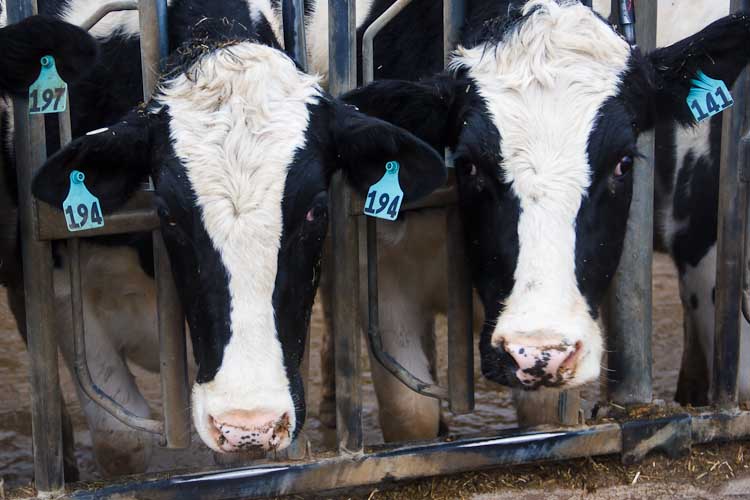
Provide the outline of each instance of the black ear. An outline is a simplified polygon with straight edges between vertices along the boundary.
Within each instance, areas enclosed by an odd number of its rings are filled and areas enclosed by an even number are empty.
[[[41,68],[41,58],[46,55],[54,56],[59,74],[68,84],[85,75],[96,61],[98,50],[97,42],[85,31],[75,26],[56,19],[40,16],[32,16],[17,23],[0,29],[0,90],[17,94],[24,94],[39,75]]]
[[[386,162],[398,161],[400,165],[399,181],[404,194],[404,202],[413,201],[428,194],[445,183],[447,175],[443,159],[431,146],[405,130],[379,119],[371,117],[359,112],[352,107],[334,101],[334,110],[331,127],[337,166],[342,169],[351,185],[362,194],[366,194],[370,186],[376,183],[385,173]]]
[[[428,80],[416,82],[393,80],[378,80],[366,86],[354,90],[342,96],[342,100],[357,107],[362,112],[389,122],[407,130],[439,150],[453,146],[456,134],[454,128],[457,118],[457,96],[461,95],[459,90],[467,87],[469,83],[458,80],[449,75],[439,75]]]
[[[652,127],[655,121],[676,120],[683,124],[694,123],[694,117],[686,101],[692,85],[691,81],[697,78],[699,70],[714,80],[722,80],[730,89],[742,70],[750,60],[750,15],[745,12],[739,12],[718,20],[696,34],[672,45],[652,52],[648,57],[653,73],[653,86],[652,99],[649,106],[654,114],[645,123]]]
[[[76,139],[52,156],[35,174],[32,184],[32,193],[39,199],[57,207],[61,206],[69,191],[69,176],[72,170],[78,170],[84,172],[86,187],[99,199],[104,212],[111,212],[124,204],[150,172],[154,159],[152,134],[162,132],[157,129],[160,118],[156,115],[149,115],[142,111],[138,110],[130,113],[118,123],[107,128],[96,130]]]

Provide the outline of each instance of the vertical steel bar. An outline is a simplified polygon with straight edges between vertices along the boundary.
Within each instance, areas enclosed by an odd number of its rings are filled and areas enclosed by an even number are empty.
[[[285,51],[298,65],[304,72],[308,70],[305,25],[304,0],[282,0],[282,20]],[[310,360],[311,335],[308,327],[304,351],[300,367],[300,372],[303,382],[304,393],[309,399],[310,389],[310,376],[309,372]],[[292,460],[304,460],[308,454],[309,443],[304,430],[291,445],[287,452],[287,456]]]
[[[651,403],[652,398],[652,356],[651,349],[652,327],[652,287],[653,231],[653,202],[654,174],[652,169],[654,154],[654,136],[652,132],[641,136],[639,147],[646,157],[634,170],[633,195],[622,257],[609,292],[609,313],[607,317],[607,333],[609,380],[607,389],[609,400],[623,404]],[[638,18],[634,20],[632,12],[620,11],[622,27],[633,44],[636,31],[642,50],[651,51],[656,45],[656,2],[643,0],[637,2]],[[627,23],[635,23],[635,31],[627,30]],[[628,2],[620,2],[620,8],[628,7]]]
[[[14,97],[15,146],[25,295],[26,303],[26,317],[32,393],[32,419],[34,458],[34,481],[40,495],[59,494],[64,486],[61,423],[61,397],[58,375],[58,359],[56,337],[54,329],[54,298],[51,243],[35,240],[36,207],[31,196],[31,182],[34,169],[38,168],[46,159],[46,146],[43,116],[29,116],[27,97]],[[8,0],[7,6],[8,23],[14,23],[35,14],[37,9],[35,0]]]
[[[334,281],[333,322],[335,353],[337,424],[339,450],[344,453],[361,453],[363,449],[360,344],[361,320],[359,294],[351,291],[359,289],[359,277],[358,218],[347,216],[354,195],[339,173],[333,177],[331,192],[331,234],[334,252]],[[329,0],[329,90],[335,97],[355,87],[357,75],[356,66],[356,43],[355,0]]]
[[[283,33],[285,50],[289,56],[293,58],[305,73],[308,69],[307,58],[307,53],[305,31],[304,0],[283,0],[282,5],[282,13]]]
[[[448,379],[451,410],[455,413],[468,413],[474,409],[474,393],[473,304],[471,276],[465,244],[464,231],[458,206],[446,207],[446,244],[448,283],[447,319],[448,325]],[[443,0],[443,39],[444,65],[448,65],[451,52],[459,42],[465,18],[465,0]]]
[[[740,139],[748,128],[750,81],[747,70],[743,70],[732,91],[736,106],[724,111],[722,133],[721,167],[719,182],[719,201],[717,247],[717,263],[715,325],[712,395],[714,404],[724,407],[736,407],[738,392],[738,367],[739,363],[743,257],[744,226],[743,219],[747,194],[747,185],[740,180]],[[750,2],[746,0],[732,0],[730,5],[733,12],[750,7]]]
[[[164,421],[164,444],[169,448],[187,448],[190,444],[190,420],[184,315],[173,278],[168,254],[160,231],[153,231],[154,267],[157,291],[157,315],[160,351],[160,368]],[[139,15],[141,34],[141,54],[144,101],[149,99],[158,81],[161,60],[168,55],[167,16],[167,0],[139,0]]]

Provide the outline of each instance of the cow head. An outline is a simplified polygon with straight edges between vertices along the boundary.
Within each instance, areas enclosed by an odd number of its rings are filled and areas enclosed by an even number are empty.
[[[620,259],[630,206],[638,135],[663,120],[694,121],[685,99],[699,70],[731,86],[750,56],[749,16],[737,14],[719,21],[690,38],[647,55],[632,47],[594,12],[575,1],[532,0],[508,18],[484,24],[475,33],[468,26],[468,37],[476,41],[454,52],[451,72],[418,83],[380,81],[344,97],[363,111],[405,127],[436,146],[453,149],[474,280],[487,314],[480,342],[483,374],[496,382],[532,389],[542,386],[573,388],[599,377],[603,340],[597,321],[598,309]]]
[[[301,73],[287,56],[274,48],[247,41],[218,47],[198,57],[187,68],[164,79],[150,105],[134,111],[118,123],[75,140],[48,160],[33,180],[34,195],[59,207],[68,191],[68,175],[74,168],[86,173],[86,186],[99,198],[106,213],[119,208],[148,174],[154,178],[158,211],[177,285],[189,324],[198,370],[192,396],[193,420],[201,439],[215,451],[234,451],[246,448],[284,449],[305,421],[305,402],[299,369],[317,283],[319,260],[328,222],[328,186],[332,173],[341,169],[352,186],[362,194],[384,174],[387,161],[396,160],[401,164],[400,179],[405,201],[425,195],[445,181],[445,170],[441,157],[427,144],[389,123],[367,116],[321,91],[316,78]]]

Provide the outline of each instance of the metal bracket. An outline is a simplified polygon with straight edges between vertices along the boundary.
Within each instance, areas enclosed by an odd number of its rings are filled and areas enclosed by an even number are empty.
[[[674,460],[690,452],[692,439],[691,423],[692,419],[690,415],[684,414],[661,419],[629,421],[621,424],[622,432],[622,462],[627,465],[635,464],[644,459],[647,454],[653,451],[662,451]]]

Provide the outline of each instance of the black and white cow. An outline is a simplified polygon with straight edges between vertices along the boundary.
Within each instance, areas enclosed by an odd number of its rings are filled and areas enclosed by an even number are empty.
[[[692,37],[647,55],[628,45],[607,22],[576,1],[533,0],[528,2],[473,2],[469,7],[469,18],[463,34],[463,44],[452,57],[452,71],[419,82],[379,81],[346,97],[360,109],[411,130],[437,148],[448,147],[453,151],[458,176],[461,207],[469,243],[475,284],[487,313],[480,343],[483,374],[499,383],[531,389],[545,386],[571,389],[599,377],[603,337],[597,322],[599,304],[619,261],[632,192],[632,177],[638,134],[660,123],[694,123],[686,98],[698,70],[731,85],[748,60],[747,43],[750,36],[750,20],[745,13],[724,18]]]
[[[186,38],[171,59],[171,70],[162,80],[154,98],[147,106],[136,108],[114,124],[81,136],[49,159],[34,179],[34,195],[58,208],[67,194],[70,170],[78,169],[86,173],[86,185],[100,200],[107,214],[123,204],[148,174],[155,180],[158,211],[191,333],[198,372],[192,395],[193,421],[200,437],[211,448],[222,453],[250,448],[284,449],[305,422],[305,404],[299,369],[318,275],[317,268],[327,225],[328,179],[339,169],[356,189],[364,192],[384,174],[386,161],[400,162],[399,178],[405,201],[424,196],[446,179],[442,159],[431,147],[404,130],[361,113],[324,92],[317,77],[304,75],[278,47],[271,3],[236,1],[197,6],[194,2],[175,2],[169,13],[173,36]]]
[[[683,305],[685,342],[676,398],[679,403],[701,406],[709,402],[711,376],[713,365],[717,218],[719,187],[719,167],[721,124],[720,115],[697,125],[684,127],[674,124],[666,124],[658,129],[658,138],[662,140],[657,151],[657,177],[655,201],[657,210],[656,233],[664,247],[669,251],[678,269],[681,301]],[[710,22],[728,12],[729,1],[671,3],[658,15],[666,19],[690,11],[690,16],[684,16],[681,23],[664,23],[665,29],[660,31],[659,44],[669,43],[679,38],[681,34],[696,32]],[[740,401],[750,400],[750,325],[742,319],[739,386]]]

